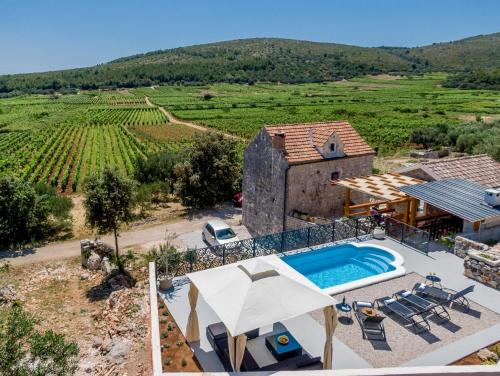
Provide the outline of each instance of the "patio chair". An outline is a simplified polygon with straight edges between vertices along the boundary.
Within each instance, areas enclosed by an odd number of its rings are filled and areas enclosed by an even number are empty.
[[[417,329],[420,327],[426,330],[430,331],[430,325],[426,319],[422,314],[423,312],[414,310],[403,304],[394,298],[384,297],[376,300],[378,307],[382,302],[382,306],[388,309],[390,312],[395,314],[402,319],[410,323],[415,333],[417,333]],[[417,318],[420,317],[420,320]]]
[[[395,293],[393,297],[408,303],[416,307],[422,312],[431,312],[443,320],[451,320],[449,313],[443,305],[432,302],[420,296],[414,294],[410,291],[402,290]]]
[[[368,339],[368,335],[374,335],[381,336],[380,340],[386,340],[385,329],[383,323],[385,316],[368,316],[362,313],[361,309],[366,308],[374,308],[374,304],[370,302],[354,301],[352,304],[355,315],[360,325],[362,332],[363,339]]]
[[[474,284],[458,292],[454,291],[445,291],[444,289],[433,286],[430,286],[423,283],[418,283],[413,287],[413,291],[433,298],[439,302],[440,304],[455,303],[455,302],[464,306],[468,311],[470,308],[470,304],[468,300],[465,295],[474,291]]]

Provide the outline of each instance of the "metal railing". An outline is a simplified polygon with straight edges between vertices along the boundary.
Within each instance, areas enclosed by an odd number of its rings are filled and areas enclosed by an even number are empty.
[[[387,236],[401,243],[409,246],[427,254],[428,254],[432,240],[429,232],[407,224],[393,218],[387,217],[384,221],[385,232]]]
[[[330,223],[318,225],[266,235],[216,246],[207,247],[198,249],[190,249],[184,252],[177,265],[169,264],[169,269],[177,276],[192,272],[224,265],[259,256],[282,253],[290,251],[348,239],[358,239],[364,236],[372,234],[376,224],[372,217],[361,217],[357,218],[343,218],[334,220]]]

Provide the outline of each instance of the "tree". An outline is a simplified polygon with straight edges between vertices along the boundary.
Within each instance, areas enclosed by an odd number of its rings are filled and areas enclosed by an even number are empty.
[[[35,319],[23,309],[19,303],[14,303],[5,314],[0,315],[0,375],[19,376],[33,375],[38,376],[52,375],[57,376],[66,376],[74,374],[77,368],[77,357],[79,350],[78,345],[73,342],[66,342],[64,335],[57,334],[50,330],[41,333],[34,330]]]
[[[186,160],[177,164],[175,168],[175,174],[177,178],[175,185],[176,192],[180,197],[184,205],[192,206],[200,208],[212,206],[229,198],[234,194],[240,182],[241,176],[241,167],[237,151],[237,141],[223,137],[223,135],[211,132],[206,132],[196,139],[188,151]]]
[[[38,195],[34,189],[29,183],[7,176],[0,178],[0,248],[19,247],[44,239],[47,233],[48,219],[50,212],[48,203],[45,195]]]
[[[99,234],[105,234],[113,232],[115,240],[115,249],[116,259],[120,272],[124,271],[119,255],[118,238],[120,226],[124,223],[130,222],[133,218],[133,212],[135,203],[134,194],[135,183],[127,178],[120,176],[118,172],[114,169],[106,167],[100,175],[93,174],[86,182],[84,189],[86,197],[84,202],[86,222],[92,229],[96,229]]]

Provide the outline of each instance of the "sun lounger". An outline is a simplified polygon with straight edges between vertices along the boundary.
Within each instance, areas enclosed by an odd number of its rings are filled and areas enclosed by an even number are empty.
[[[423,298],[423,297],[416,295],[409,291],[405,290],[402,290],[395,293],[393,297],[408,303],[414,306],[419,309],[422,313],[431,311],[440,318],[444,320],[450,320],[451,318],[446,308],[441,305]]]
[[[412,325],[414,331],[416,334],[419,327],[426,330],[430,330],[430,326],[427,320],[422,314],[422,312],[413,310],[400,302],[394,298],[385,297],[376,300],[380,308],[380,304],[391,312],[395,314],[402,319],[408,322]],[[417,319],[420,318],[420,320]]]
[[[444,289],[432,286],[427,285],[423,283],[418,283],[413,287],[413,291],[414,291],[423,295],[431,297],[438,301],[442,304],[455,302],[464,306],[468,309],[470,308],[470,304],[468,300],[465,295],[474,291],[474,284],[458,292],[454,291],[445,291]]]
[[[364,314],[361,310],[364,308],[374,308],[374,304],[370,302],[354,301],[352,304],[355,315],[361,327],[362,331],[362,335],[364,339],[368,339],[369,336],[379,336],[382,338],[370,338],[375,339],[386,340],[385,329],[382,321],[385,319],[385,316],[368,316]]]

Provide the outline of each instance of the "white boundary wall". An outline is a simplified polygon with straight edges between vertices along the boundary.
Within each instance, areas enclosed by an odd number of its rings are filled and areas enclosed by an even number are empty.
[[[162,376],[162,370],[161,349],[160,340],[159,321],[158,312],[157,291],[156,272],[155,263],[150,261],[149,266],[149,281],[150,303],[150,311],[151,323],[151,340],[152,358],[152,362],[153,376]]]
[[[480,375],[489,376],[500,375],[500,365],[495,366],[487,365],[485,366],[442,366],[420,367],[374,368],[376,369],[353,369],[317,371],[292,371],[270,372],[227,373],[223,372],[215,373],[210,372],[204,373],[183,373],[184,375],[199,376],[210,376],[238,375],[261,376],[318,376],[382,376],[386,375],[399,376],[438,376],[442,375],[453,376],[473,376]],[[178,376],[180,373],[163,373],[163,376]]]

